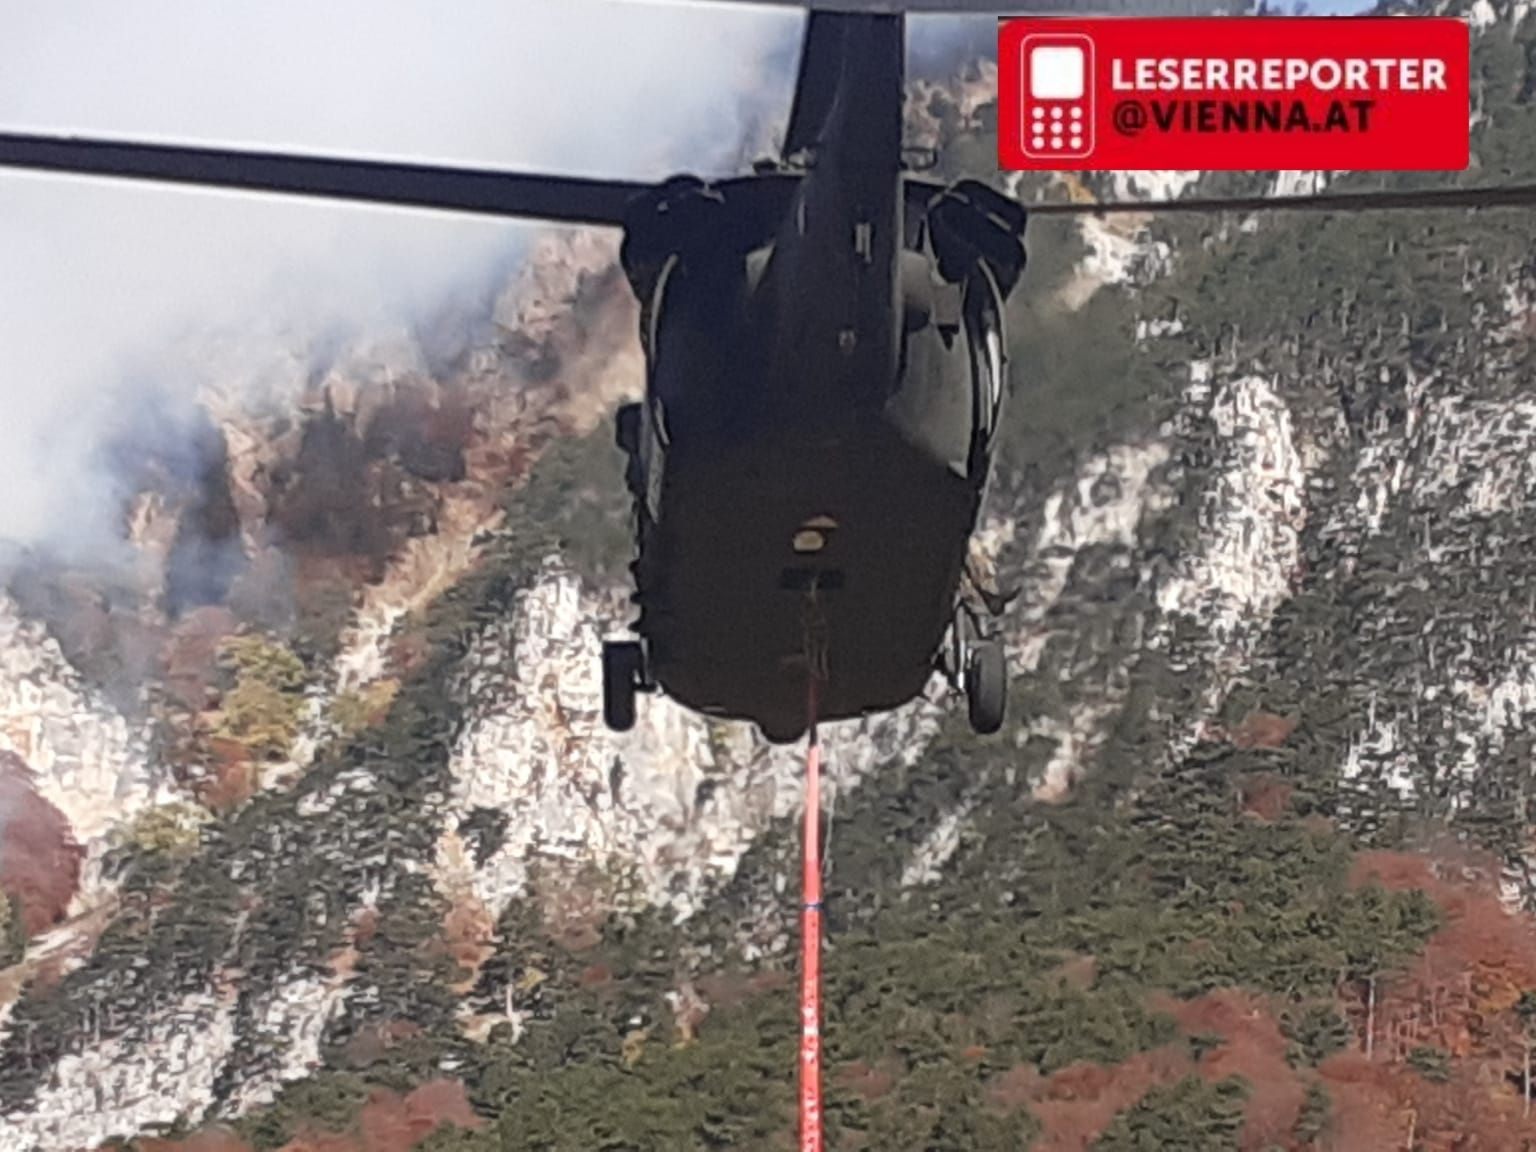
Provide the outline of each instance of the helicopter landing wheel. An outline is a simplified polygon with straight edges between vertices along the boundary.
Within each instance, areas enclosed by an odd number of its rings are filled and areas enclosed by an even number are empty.
[[[995,734],[1002,726],[1006,716],[1008,681],[1005,650],[1001,641],[994,639],[977,639],[968,646],[964,677],[969,719],[973,731],[980,735]]]
[[[626,732],[633,728],[636,718],[636,696],[643,689],[644,651],[639,643],[631,641],[605,642],[603,649],[603,706],[605,723],[611,731]]]

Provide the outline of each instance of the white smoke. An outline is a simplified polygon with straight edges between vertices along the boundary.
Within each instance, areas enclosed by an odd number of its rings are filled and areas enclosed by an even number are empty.
[[[260,4],[212,4],[199,0],[106,6],[89,0],[0,0],[0,128],[647,179],[681,170],[727,175],[755,117],[787,115],[803,15],[792,9],[651,0],[270,0]],[[0,544],[40,545],[84,559],[106,559],[117,537],[121,478],[101,454],[145,389],[185,390],[175,344],[186,332],[240,331],[248,356],[295,354],[306,335],[404,319],[507,268],[538,226],[445,214],[0,171]],[[964,43],[985,50],[991,21],[915,20],[912,61],[919,72]],[[167,428],[159,446],[173,450],[182,429]]]
[[[0,0],[0,126],[11,129],[352,155],[629,178],[655,178],[683,168],[708,174],[727,165],[754,107],[788,102],[788,75],[770,75],[769,54],[794,44],[803,18],[791,11],[684,4],[551,0],[271,0],[253,5],[177,0],[107,6],[87,0]],[[449,215],[11,172],[0,181],[0,540],[93,552],[113,534],[113,477],[99,456],[134,389],[174,385],[171,343],[185,330],[348,326],[407,315],[507,264],[536,227]]]

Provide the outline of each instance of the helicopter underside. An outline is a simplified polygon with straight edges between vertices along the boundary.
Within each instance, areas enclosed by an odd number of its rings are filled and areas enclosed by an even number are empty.
[[[644,516],[636,574],[648,676],[675,701],[705,714],[755,722],[775,742],[796,739],[806,727],[806,640],[819,627],[824,639],[826,681],[819,695],[822,719],[839,720],[898,707],[924,691],[954,616],[955,597],[979,498],[976,485],[916,451],[888,424],[878,421],[815,439],[779,435],[685,463],[665,476],[661,518]],[[808,619],[808,589],[814,584],[819,615]]]
[[[605,644],[605,698],[610,726],[623,730],[633,723],[633,688],[658,689],[686,708],[725,719],[752,721],[775,743],[797,739],[807,723],[807,644],[820,626],[825,657],[817,703],[818,718],[832,722],[892,710],[922,694],[938,666],[974,675],[967,657],[987,647],[992,660],[1001,649],[962,621],[958,593],[986,485],[1005,386],[1001,285],[980,247],[957,241],[995,227],[933,211],[929,219],[950,238],[937,252],[921,245],[899,254],[900,355],[893,374],[850,367],[823,339],[790,339],[799,310],[835,307],[838,297],[819,287],[776,296],[770,292],[772,249],[645,254],[641,230],[628,235],[631,281],[643,298],[642,332],[649,368],[646,399],[621,416],[620,436],[637,513],[634,642]],[[997,667],[976,695],[967,679],[977,731],[996,730],[1003,672]],[[872,334],[856,328],[846,332],[848,351],[862,347]]]

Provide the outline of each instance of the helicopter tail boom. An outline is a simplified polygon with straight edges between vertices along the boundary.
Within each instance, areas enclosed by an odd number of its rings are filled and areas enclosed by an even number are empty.
[[[903,17],[815,13],[809,18],[785,157],[804,171],[795,200],[782,226],[769,271],[778,320],[775,329],[776,379],[801,381],[808,392],[808,414],[820,407],[817,398],[881,403],[895,376],[899,345],[898,257],[903,245],[902,111],[905,80],[905,31]]]

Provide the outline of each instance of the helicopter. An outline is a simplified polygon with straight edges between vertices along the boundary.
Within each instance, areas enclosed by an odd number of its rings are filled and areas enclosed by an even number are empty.
[[[1002,729],[1010,688],[1001,621],[1018,590],[990,587],[968,560],[987,497],[1013,379],[1004,316],[1026,273],[1026,227],[1032,215],[1465,207],[1536,204],[1536,186],[1271,197],[1024,204],[983,180],[931,181],[903,141],[908,13],[996,13],[996,0],[769,0],[809,10],[782,153],[742,175],[712,182],[686,175],[651,183],[0,132],[0,167],[134,179],[523,218],[622,230],[621,267],[640,305],[639,339],[646,357],[645,395],[616,412],[616,440],[633,509],[632,635],[603,643],[603,719],[616,732],[635,726],[638,696],[659,692],[697,714],[754,724],[772,744],[792,743],[817,724],[890,712],[922,695],[937,672],[966,703],[970,727],[983,736]],[[1031,9],[1137,10],[1136,0],[1030,4]],[[1149,5],[1160,15],[1213,11],[1199,0]]]

